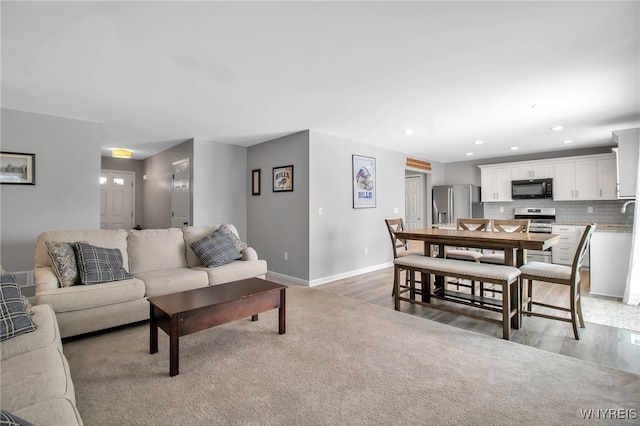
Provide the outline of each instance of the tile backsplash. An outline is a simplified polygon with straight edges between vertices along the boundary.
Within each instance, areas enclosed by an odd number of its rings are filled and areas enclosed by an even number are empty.
[[[556,209],[556,222],[563,223],[585,223],[618,224],[633,225],[633,220],[636,204],[630,204],[627,208],[625,213],[621,213],[622,206],[626,200],[586,201],[556,201],[544,199],[538,200],[518,200],[506,203],[483,203],[485,218],[510,219],[514,217],[514,209],[517,207],[524,207],[545,208],[552,207]],[[593,213],[589,213],[589,206],[593,209]]]

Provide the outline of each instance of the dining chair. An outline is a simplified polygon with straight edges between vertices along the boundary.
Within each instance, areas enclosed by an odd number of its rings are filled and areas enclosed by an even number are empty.
[[[531,262],[521,266],[520,288],[522,313],[528,316],[535,316],[572,323],[575,339],[580,340],[578,327],[585,328],[582,314],[580,288],[581,269],[590,239],[597,225],[591,224],[585,228],[571,266],[538,262]],[[566,286],[569,290],[569,307],[547,304],[535,301],[533,297],[533,281],[539,281]],[[553,315],[533,311],[534,305],[571,313],[570,317]],[[522,293],[525,289],[526,282],[526,293]]]
[[[474,262],[478,262],[478,259],[483,255],[480,251],[463,247],[445,247],[445,258]],[[484,231],[488,229],[490,223],[490,219],[470,218],[458,218],[456,223],[458,230]],[[471,284],[460,283],[459,280],[456,282],[450,282],[456,286],[457,291],[460,286],[471,288],[471,294],[475,296],[475,282],[471,282]]]
[[[404,231],[404,222],[402,218],[398,218],[396,219],[384,219],[391,239],[393,255],[393,259],[410,255],[423,255],[423,250],[409,250],[408,240],[396,238],[396,232]],[[409,288],[409,277],[407,272],[405,284],[400,287],[405,289]],[[392,296],[395,296],[395,276],[394,278],[394,285],[392,293]]]

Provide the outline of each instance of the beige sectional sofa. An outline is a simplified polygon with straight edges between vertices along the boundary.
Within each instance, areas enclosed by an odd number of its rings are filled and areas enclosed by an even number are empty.
[[[190,245],[214,232],[221,225],[160,229],[138,230],[98,230],[48,231],[38,237],[35,254],[35,283],[36,287],[35,304],[49,304],[56,314],[62,338],[144,320],[149,318],[149,305],[147,297],[203,287],[253,277],[265,278],[267,270],[266,261],[260,260],[254,248],[246,247],[242,249],[242,258],[214,268],[205,267]],[[119,249],[122,255],[123,266],[133,277],[129,279],[89,285],[75,285],[68,287],[61,287],[52,265],[45,241],[70,242],[85,242],[95,246]],[[226,225],[237,237],[239,231],[232,225]]]
[[[83,425],[82,421],[76,407],[74,388],[67,361],[63,354],[60,333],[53,309],[47,305],[37,305],[32,320],[38,326],[35,330],[3,341],[0,345],[1,355],[1,397],[2,409],[35,425]]]

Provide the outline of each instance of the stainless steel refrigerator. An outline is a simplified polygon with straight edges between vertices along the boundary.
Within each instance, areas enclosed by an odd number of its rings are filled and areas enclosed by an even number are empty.
[[[480,187],[469,184],[459,184],[455,185],[450,185],[434,186],[432,190],[433,216],[433,225],[451,224],[455,226],[456,222],[458,218],[481,218],[484,216],[482,203],[480,201]]]

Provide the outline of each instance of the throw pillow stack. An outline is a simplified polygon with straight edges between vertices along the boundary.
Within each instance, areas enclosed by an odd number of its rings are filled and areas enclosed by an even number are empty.
[[[133,277],[123,268],[123,257],[119,249],[99,247],[91,245],[86,242],[77,242],[73,243],[44,241],[52,262],[53,268],[61,287],[67,287],[80,284],[87,285],[128,279]]]
[[[238,238],[229,228],[226,224],[223,224],[211,234],[198,241],[191,244],[191,247],[201,260],[203,264],[210,268],[221,266],[242,258],[242,251],[247,245]]]

